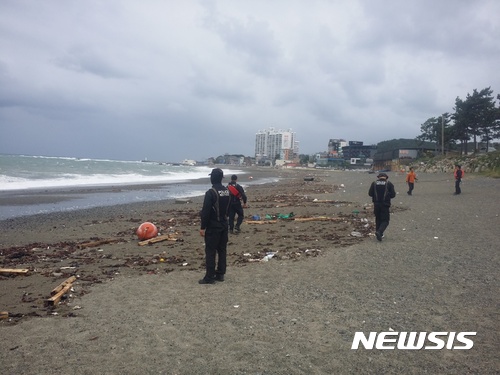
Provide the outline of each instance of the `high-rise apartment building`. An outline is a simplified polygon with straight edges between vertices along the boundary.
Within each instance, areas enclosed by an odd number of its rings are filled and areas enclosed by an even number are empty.
[[[298,153],[298,143],[295,139],[297,135],[290,129],[284,131],[280,129],[278,131],[272,127],[266,130],[261,130],[256,133],[255,150],[255,156],[257,163],[261,160],[268,160],[273,161],[277,159],[288,160],[293,159]]]

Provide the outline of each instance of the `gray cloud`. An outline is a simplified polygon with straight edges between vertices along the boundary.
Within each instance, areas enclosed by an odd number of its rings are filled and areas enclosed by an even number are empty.
[[[325,150],[330,137],[374,143],[391,138],[414,137],[419,134],[421,124],[430,117],[452,111],[456,97],[490,86],[496,95],[500,88],[496,65],[500,58],[499,2],[492,0],[397,1],[337,0],[236,2],[231,0],[142,2],[124,0],[73,2],[4,0],[0,5],[0,152],[126,159],[152,159],[178,161],[187,158],[199,160],[227,152],[253,155],[255,132],[270,127],[295,130],[303,154]]]

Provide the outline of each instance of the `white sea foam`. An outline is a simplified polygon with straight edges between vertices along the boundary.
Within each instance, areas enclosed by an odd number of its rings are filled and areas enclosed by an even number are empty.
[[[207,178],[211,168],[207,166],[175,166],[149,162],[82,159],[67,157],[51,157],[7,156],[1,155],[0,160],[0,191],[49,188],[96,186],[150,184],[167,184],[185,182],[198,179]],[[245,173],[235,169],[231,170],[227,169],[225,173]]]

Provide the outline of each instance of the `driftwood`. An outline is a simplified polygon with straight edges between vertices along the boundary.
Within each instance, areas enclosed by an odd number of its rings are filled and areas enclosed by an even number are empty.
[[[0,268],[0,273],[18,274],[20,274],[25,275],[29,273],[29,269],[14,269],[4,268]]]
[[[246,221],[247,224],[270,224],[277,223],[278,220],[266,220],[262,221]]]
[[[335,218],[320,216],[322,217],[313,217],[303,218],[297,217],[285,219],[275,220],[252,221],[246,221],[247,224],[273,224],[279,222],[284,222],[289,221],[300,222],[321,221],[342,221],[345,219],[341,218]]]
[[[300,218],[294,218],[294,221],[302,222],[317,221],[342,221],[345,219],[339,218],[325,217],[321,216],[323,217],[318,217]]]
[[[54,295],[60,292],[66,285],[71,284],[75,281],[76,281],[76,277],[74,276],[72,276],[70,277],[64,281],[51,291],[51,295]]]
[[[154,238],[142,241],[139,242],[138,245],[141,246],[147,245],[159,242],[166,241],[180,241],[180,239],[169,234],[165,235],[163,235],[155,237]]]
[[[76,279],[75,275],[70,277],[53,289],[51,293],[52,297],[46,300],[46,303],[51,306],[55,305],[59,302],[63,295],[67,293],[71,288],[73,284],[72,284]]]

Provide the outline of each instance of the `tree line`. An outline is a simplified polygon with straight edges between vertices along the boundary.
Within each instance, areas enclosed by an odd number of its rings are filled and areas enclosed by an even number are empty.
[[[471,139],[474,153],[478,152],[478,140],[486,144],[487,150],[492,140],[500,138],[500,106],[496,106],[496,100],[500,100],[500,94],[495,97],[490,86],[479,91],[475,88],[472,94],[467,94],[465,101],[459,97],[455,99],[454,113],[445,113],[440,116],[427,119],[421,126],[421,134],[415,138],[418,140],[434,142],[446,150],[459,150],[461,154],[465,154],[469,153],[469,146]]]

